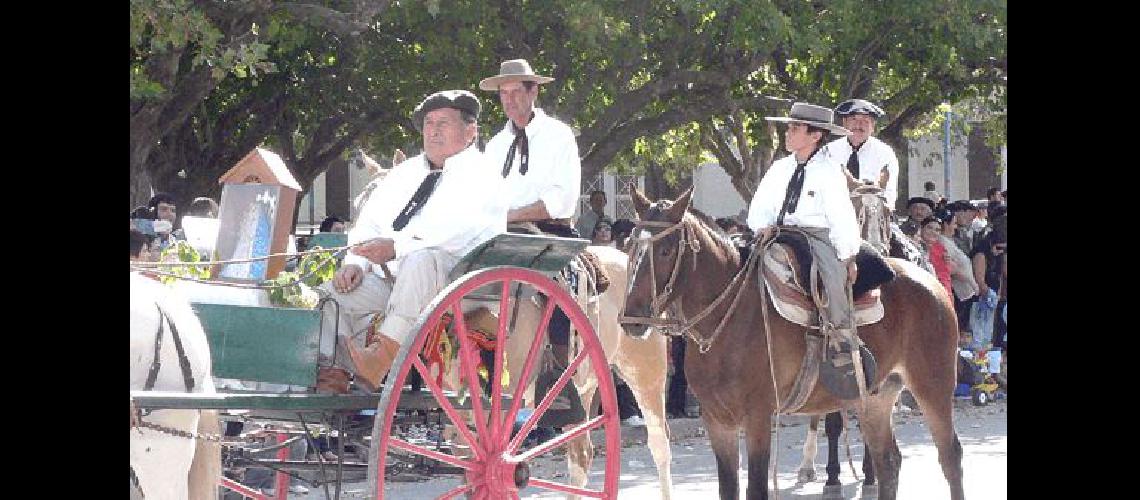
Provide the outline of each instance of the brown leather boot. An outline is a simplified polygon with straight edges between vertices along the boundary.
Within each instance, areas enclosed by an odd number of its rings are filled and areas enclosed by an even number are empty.
[[[399,343],[384,335],[376,335],[376,342],[362,348],[357,347],[355,343],[346,341],[342,342],[349,355],[357,381],[369,392],[376,392],[379,387],[381,381],[390,368],[401,347]]]

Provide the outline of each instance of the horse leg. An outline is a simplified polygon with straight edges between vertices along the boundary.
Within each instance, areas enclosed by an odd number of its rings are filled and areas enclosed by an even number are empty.
[[[719,494],[721,500],[738,500],[739,478],[738,472],[739,466],[739,437],[737,427],[720,423],[713,420],[708,413],[703,413],[702,418],[708,430],[710,443],[717,461]]]
[[[768,481],[768,469],[770,464],[771,428],[771,416],[769,407],[768,411],[759,411],[751,416],[747,423],[745,434],[748,456],[748,484],[746,494],[747,500],[767,500],[769,496]]]
[[[825,470],[828,476],[823,491],[823,498],[842,498],[841,488],[842,484],[838,478],[841,471],[838,448],[840,437],[844,429],[842,415],[837,411],[826,414],[825,420],[825,432],[827,436],[828,455]]]
[[[647,442],[658,472],[662,500],[669,500],[671,496],[671,452],[668,425],[665,416],[665,402],[666,376],[665,339],[659,336],[651,340],[625,342],[621,343],[622,351],[614,365],[633,393],[646,424]],[[637,362],[630,359],[630,355],[637,355]]]
[[[805,483],[815,481],[816,477],[815,464],[814,460],[817,453],[817,447],[818,431],[820,419],[819,415],[812,415],[810,419],[804,445],[802,451],[802,458],[800,466],[798,468],[798,483]]]
[[[938,452],[940,465],[950,488],[951,500],[963,500],[964,494],[962,461],[963,451],[958,436],[953,426],[952,390],[956,380],[950,379],[948,383],[939,388],[932,380],[908,380],[908,386],[915,381],[915,386],[910,389],[922,411],[923,416]]]
[[[874,461],[874,470],[878,472],[878,485],[864,482],[862,498],[872,498],[880,495],[883,500],[896,500],[902,456],[893,433],[891,418],[894,404],[902,387],[901,378],[894,373],[885,380],[878,393],[869,397],[859,417],[859,422],[865,444],[864,461]]]
[[[188,476],[189,500],[212,500],[217,499],[218,485],[222,475],[221,454],[221,446],[217,443],[204,440],[195,440],[195,452]],[[222,432],[217,410],[202,410],[199,419],[197,430],[199,434],[216,435]]]
[[[594,457],[594,449],[593,444],[588,433],[571,440],[567,445],[567,462],[570,484],[577,487],[584,487],[588,480],[588,473]],[[595,416],[594,407],[594,397],[596,393],[597,385],[595,380],[592,384],[588,383],[580,395],[583,404],[587,412],[587,420]],[[567,495],[568,500],[576,500],[581,497],[575,495]]]

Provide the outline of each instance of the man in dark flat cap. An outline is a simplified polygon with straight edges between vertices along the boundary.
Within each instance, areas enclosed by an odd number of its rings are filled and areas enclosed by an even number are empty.
[[[348,253],[333,280],[322,286],[340,304],[340,338],[335,341],[349,354],[336,356],[336,362],[356,375],[356,380],[365,390],[374,391],[391,365],[402,344],[413,339],[412,325],[420,313],[447,283],[446,277],[458,260],[477,245],[505,231],[505,205],[496,201],[501,189],[501,178],[486,175],[485,157],[474,145],[481,106],[475,95],[461,89],[434,93],[417,106],[411,117],[417,129],[422,131],[424,152],[394,166],[361,209],[359,216],[347,239],[350,245],[365,242]],[[322,368],[317,388],[340,393],[346,388],[337,382],[336,368]],[[363,339],[371,313],[384,312],[384,319],[371,343]],[[321,352],[323,362],[333,358],[333,339],[322,340]],[[325,332],[334,332],[331,315],[326,317]]]
[[[869,182],[883,189],[883,195],[886,199],[888,209],[893,211],[898,194],[899,165],[896,155],[890,146],[873,136],[877,120],[884,115],[883,110],[871,102],[861,99],[850,99],[839,104],[835,109],[835,114],[839,117],[841,125],[850,131],[850,135],[843,137],[828,144],[828,152],[835,161],[843,166],[850,183],[860,183]]]
[[[907,203],[907,207],[909,218],[907,219],[920,223],[934,214],[935,206],[935,202],[925,197],[911,197]]]

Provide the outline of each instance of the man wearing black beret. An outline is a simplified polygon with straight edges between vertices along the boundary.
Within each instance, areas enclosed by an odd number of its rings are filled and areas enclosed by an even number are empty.
[[[885,114],[883,110],[871,102],[861,99],[850,99],[839,104],[835,109],[835,114],[840,120],[842,126],[851,132],[848,136],[840,138],[828,144],[828,152],[834,161],[842,165],[850,183],[858,183],[869,182],[883,189],[883,195],[886,199],[888,209],[893,211],[897,200],[898,190],[899,165],[896,155],[890,146],[873,136],[877,120]]]
[[[924,197],[913,197],[908,200],[907,207],[909,219],[920,223],[927,218],[933,215],[935,207],[934,201]]]
[[[462,256],[481,243],[505,231],[506,207],[495,200],[501,188],[501,179],[486,175],[485,156],[474,146],[481,105],[475,95],[461,89],[434,93],[417,106],[411,116],[415,127],[422,132],[424,152],[394,166],[361,209],[358,220],[348,235],[348,244],[355,245],[332,280],[322,287],[340,304],[339,348],[348,352],[335,357],[336,363],[355,374],[358,384],[370,391],[377,389],[403,343],[413,339],[412,325],[420,313],[447,283],[446,276]],[[343,393],[345,376],[334,367],[322,367],[318,377],[318,390]],[[371,313],[384,312],[384,318],[374,339],[364,339]],[[333,339],[321,344],[322,361],[333,359]],[[331,317],[326,316],[325,333],[334,331]]]

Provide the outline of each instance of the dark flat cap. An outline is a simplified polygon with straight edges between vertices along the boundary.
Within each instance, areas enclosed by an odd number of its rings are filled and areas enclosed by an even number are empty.
[[[440,108],[452,108],[472,113],[478,119],[481,109],[481,104],[473,93],[463,90],[447,90],[434,93],[429,96],[416,107],[412,115],[412,120],[417,130],[422,132],[423,122],[426,113]]]
[[[861,99],[850,99],[839,104],[835,109],[835,113],[840,116],[846,116],[854,114],[866,114],[877,118],[881,117],[885,114],[883,110],[876,105],[868,101]]]
[[[907,208],[915,204],[921,203],[929,206],[933,212],[936,207],[934,202],[928,198],[924,197],[913,197],[908,200],[907,204]]]
[[[965,200],[958,200],[948,205],[947,208],[952,212],[968,211],[977,209],[969,201]]]

